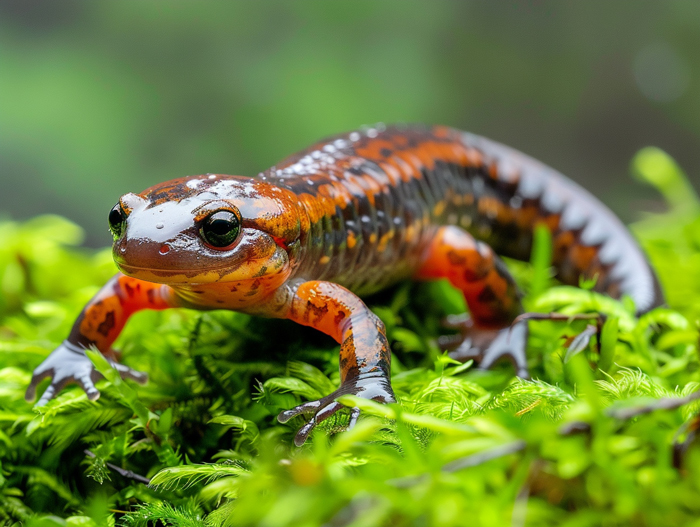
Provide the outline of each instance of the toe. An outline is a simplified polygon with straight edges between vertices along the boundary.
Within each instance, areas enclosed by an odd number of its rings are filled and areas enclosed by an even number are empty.
[[[305,443],[308,438],[309,434],[312,432],[316,425],[316,420],[313,418],[303,426],[297,433],[294,438],[294,442],[297,447],[301,447]]]
[[[277,419],[281,423],[285,423],[294,417],[305,414],[314,413],[322,406],[322,401],[313,401],[298,406],[289,410],[284,411],[279,414]]]
[[[358,420],[360,413],[360,408],[356,407],[351,408],[351,413],[349,422],[347,426],[347,430],[353,429]]]
[[[63,386],[56,383],[51,383],[47,388],[35,406],[40,407],[46,405],[50,400],[54,398],[57,393],[61,390]]]
[[[100,392],[97,390],[91,377],[89,374],[85,374],[77,379],[78,384],[80,385],[85,392],[89,400],[93,401],[98,399],[100,396]]]
[[[131,368],[125,365],[116,362],[112,362],[112,366],[118,371],[122,379],[130,379],[135,381],[140,384],[145,384],[148,379],[148,375],[145,373]]]
[[[318,422],[322,422],[332,416],[339,411],[343,407],[340,403],[332,402],[317,412],[314,419]]]
[[[36,389],[39,383],[45,378],[50,376],[51,372],[50,370],[39,371],[38,367],[34,373],[32,377],[31,381],[25,393],[25,400],[29,402],[34,401],[36,394]]]

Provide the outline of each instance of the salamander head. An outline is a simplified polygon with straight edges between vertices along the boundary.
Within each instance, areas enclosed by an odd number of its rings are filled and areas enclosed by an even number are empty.
[[[217,175],[201,175],[177,179],[154,186],[139,194],[123,195],[109,214],[110,229],[114,236],[113,255],[119,269],[125,274],[152,282],[182,286],[242,281],[262,277],[278,276],[280,284],[290,274],[289,255],[299,244],[300,228],[300,210],[296,196],[288,190],[251,178]]]

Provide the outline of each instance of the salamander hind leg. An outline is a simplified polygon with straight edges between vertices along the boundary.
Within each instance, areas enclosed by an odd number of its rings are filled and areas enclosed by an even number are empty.
[[[337,413],[343,406],[334,399],[349,394],[386,403],[396,401],[390,383],[390,351],[383,323],[366,306],[357,296],[338,284],[321,281],[308,281],[301,284],[289,296],[288,305],[285,316],[301,324],[313,327],[329,335],[341,344],[340,353],[340,367],[341,385],[337,390],[322,399],[305,403],[280,414],[277,419],[283,423],[298,415],[311,415],[310,419],[297,433],[294,440],[297,446],[302,445],[316,425]],[[359,408],[351,408],[348,428],[353,427],[360,413]]]
[[[462,361],[476,359],[482,368],[489,368],[501,358],[508,358],[513,362],[518,376],[529,378],[525,351],[528,334],[527,321],[514,322],[523,311],[517,286],[503,263],[485,243],[475,240],[470,234],[456,226],[445,226],[440,228],[426,250],[422,264],[415,278],[422,280],[447,278],[453,286],[461,290],[470,311],[470,316],[450,317],[447,324],[453,328],[459,330],[460,334],[441,341],[447,349],[452,349],[451,356]]]

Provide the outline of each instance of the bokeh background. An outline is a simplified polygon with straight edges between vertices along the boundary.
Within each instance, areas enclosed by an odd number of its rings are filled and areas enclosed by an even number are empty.
[[[630,179],[629,160],[641,146],[658,145],[676,158],[697,185],[700,168],[700,1],[682,1],[426,1],[399,0],[307,1],[231,1],[227,2],[128,0],[120,2],[1,0],[0,9],[0,216],[21,219],[45,213],[60,213],[85,227],[89,246],[109,245],[105,216],[119,196],[177,176],[210,172],[253,175],[319,138],[374,122],[410,121],[447,124],[491,137],[539,158],[583,184],[628,221],[660,206],[653,192]]]

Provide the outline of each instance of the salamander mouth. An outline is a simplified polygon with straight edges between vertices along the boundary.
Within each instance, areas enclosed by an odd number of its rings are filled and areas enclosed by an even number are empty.
[[[235,281],[253,279],[258,277],[277,274],[284,271],[286,267],[286,259],[278,261],[278,265],[274,265],[269,257],[265,258],[247,259],[237,263],[230,262],[226,265],[222,265],[193,269],[168,269],[139,266],[117,262],[117,266],[123,274],[150,282],[166,284],[198,284]]]
[[[116,263],[117,267],[125,274],[132,274],[140,272],[149,272],[157,275],[170,276],[181,274],[201,274],[204,269],[161,269],[153,267],[145,267],[135,266],[130,264]],[[213,271],[217,271],[230,268],[229,266],[221,266],[217,267],[210,267],[205,269],[206,272]]]
[[[169,284],[185,283],[189,284],[210,283],[220,281],[225,277],[228,279],[244,279],[248,277],[244,276],[236,276],[236,268],[230,265],[226,266],[220,266],[203,269],[162,269],[146,267],[141,267],[117,262],[117,266],[121,272],[129,276],[151,282]]]

